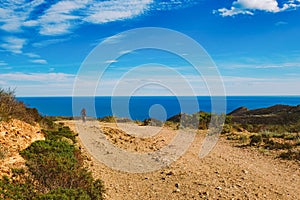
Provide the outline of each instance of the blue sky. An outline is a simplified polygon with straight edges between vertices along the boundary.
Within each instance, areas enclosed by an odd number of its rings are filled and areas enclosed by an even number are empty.
[[[199,43],[211,57],[220,73],[227,95],[300,95],[300,38],[300,0],[236,0],[232,1],[208,0],[173,0],[165,1],[143,0],[114,0],[108,1],[85,0],[63,1],[55,0],[50,1],[42,0],[2,0],[0,4],[0,88],[16,88],[17,96],[69,96],[73,94],[73,86],[82,62],[97,45],[106,39],[121,32],[136,28],[149,27],[160,27],[174,30],[187,35]],[[137,65],[147,65],[131,75],[128,81],[132,79],[146,79],[167,80],[176,87],[181,87],[169,70],[165,70],[164,66],[168,66],[177,70],[179,74],[183,74],[195,90],[197,95],[209,95],[203,81],[199,81],[199,75],[193,74],[187,62],[169,53],[151,50],[146,50],[139,52],[130,52],[115,60],[106,60],[112,64],[101,80],[104,84],[99,84],[96,90],[96,95],[109,95],[122,75]],[[169,93],[155,86],[142,88],[138,94],[143,95],[168,95]]]

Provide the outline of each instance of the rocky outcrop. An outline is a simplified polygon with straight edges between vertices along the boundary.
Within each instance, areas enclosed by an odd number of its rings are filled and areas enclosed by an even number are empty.
[[[8,122],[2,121],[0,123],[0,156],[0,178],[4,175],[11,175],[11,168],[17,168],[25,166],[25,162],[23,158],[19,155],[19,151],[20,151],[26,148],[33,142],[37,140],[44,140],[44,136],[41,131],[39,124],[31,125],[25,122],[19,120],[13,119]]]

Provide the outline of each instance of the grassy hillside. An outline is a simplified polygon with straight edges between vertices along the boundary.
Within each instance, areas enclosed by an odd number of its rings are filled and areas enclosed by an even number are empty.
[[[85,157],[81,153],[76,140],[76,135],[67,127],[62,124],[55,124],[51,118],[44,118],[39,115],[36,109],[28,109],[23,103],[16,100],[12,91],[8,91],[0,90],[0,113],[1,121],[5,121],[5,125],[16,118],[32,124],[39,122],[47,129],[42,131],[45,136],[45,140],[41,140],[33,142],[25,149],[19,152],[25,160],[26,167],[18,168],[11,168],[12,176],[3,176],[0,180],[0,199],[11,199],[22,200],[33,199],[44,200],[48,199],[55,200],[73,199],[92,200],[99,200],[103,199],[104,189],[102,181],[98,179],[96,181],[84,164]],[[0,160],[4,160],[5,154],[4,149],[0,148]],[[18,129],[16,137],[21,137],[20,128],[15,127],[13,128]],[[6,133],[3,137],[7,137]]]

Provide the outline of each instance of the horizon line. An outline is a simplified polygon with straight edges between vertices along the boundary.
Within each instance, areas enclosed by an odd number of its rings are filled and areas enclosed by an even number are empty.
[[[253,94],[251,95],[213,95],[215,96],[209,95],[177,95],[179,96],[171,95],[131,95],[133,96],[119,95],[114,96],[104,95],[86,96],[74,96],[68,95],[64,96],[54,95],[48,95],[50,96],[45,95],[37,96],[38,95],[30,96],[20,96],[16,95],[17,98],[43,97],[81,97],[79,98],[86,97],[300,97],[300,94],[281,94],[283,95],[278,94],[266,95]]]

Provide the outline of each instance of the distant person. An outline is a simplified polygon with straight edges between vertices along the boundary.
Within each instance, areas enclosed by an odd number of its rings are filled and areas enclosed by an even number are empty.
[[[83,121],[85,124],[86,120],[86,110],[84,107],[81,111],[82,122]]]

